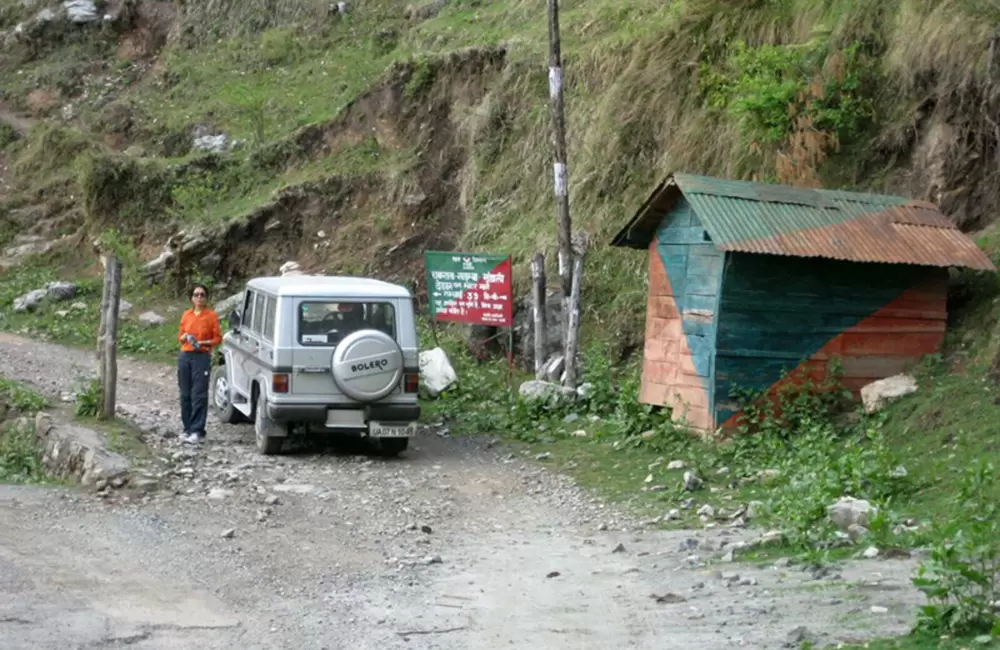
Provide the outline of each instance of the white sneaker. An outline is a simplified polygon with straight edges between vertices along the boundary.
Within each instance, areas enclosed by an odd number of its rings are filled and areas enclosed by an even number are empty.
[[[197,444],[201,441],[197,434],[192,433],[187,435],[184,439],[185,442],[191,444]]]

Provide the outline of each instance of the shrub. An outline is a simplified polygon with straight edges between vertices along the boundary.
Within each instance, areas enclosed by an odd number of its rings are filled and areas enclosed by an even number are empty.
[[[44,481],[46,476],[40,455],[35,445],[35,432],[32,423],[7,423],[0,431],[0,481],[4,482],[27,483],[35,483]]]
[[[83,389],[76,394],[75,407],[75,411],[78,416],[85,417],[94,417],[98,415],[103,403],[103,396],[99,380],[91,379]]]
[[[996,468],[990,463],[982,459],[967,470],[963,478],[958,501],[951,510],[954,517],[939,527],[940,541],[934,545],[929,560],[923,563],[913,581],[931,603],[922,607],[918,619],[918,628],[929,633],[961,635],[980,633],[1000,634],[1000,625],[995,606],[1000,597],[997,580],[1000,569],[1000,508],[992,497],[996,482]]]

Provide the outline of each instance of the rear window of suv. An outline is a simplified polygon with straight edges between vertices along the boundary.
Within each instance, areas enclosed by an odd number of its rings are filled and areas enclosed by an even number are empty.
[[[347,335],[362,329],[376,329],[396,339],[394,306],[387,302],[355,302],[309,301],[300,304],[298,318],[298,343],[304,346],[335,346]]]

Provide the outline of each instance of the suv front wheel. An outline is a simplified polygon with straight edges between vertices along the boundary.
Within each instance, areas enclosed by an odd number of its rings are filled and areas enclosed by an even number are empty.
[[[286,434],[282,424],[275,422],[267,416],[266,407],[266,398],[262,393],[256,401],[255,410],[254,425],[256,446],[259,452],[264,455],[275,455],[281,452]]]
[[[213,372],[211,379],[211,402],[216,409],[217,415],[221,422],[227,424],[235,424],[246,420],[245,416],[232,404],[232,391],[230,387],[227,369],[226,365],[217,365]]]

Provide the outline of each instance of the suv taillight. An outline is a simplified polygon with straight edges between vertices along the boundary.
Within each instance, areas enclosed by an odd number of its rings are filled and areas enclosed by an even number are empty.
[[[414,393],[418,392],[419,386],[419,373],[406,373],[403,378],[404,384],[404,393]]]
[[[274,374],[272,380],[272,393],[287,393],[289,389],[289,378],[288,374],[280,373],[282,374]]]

